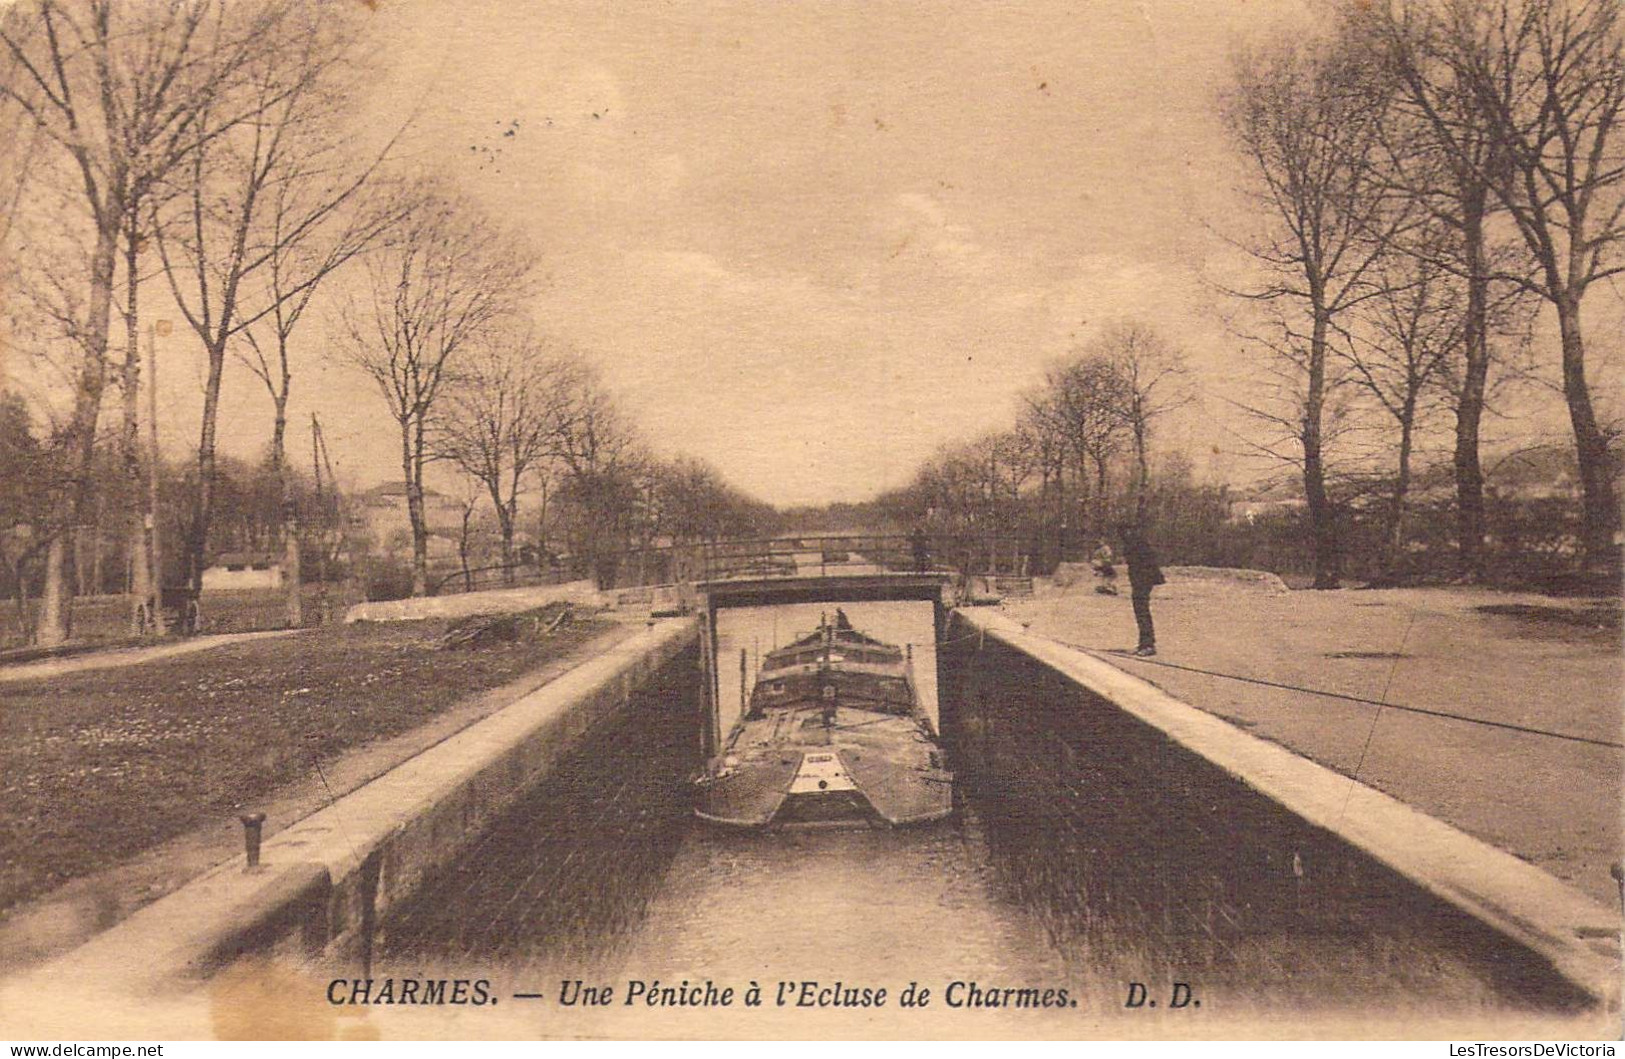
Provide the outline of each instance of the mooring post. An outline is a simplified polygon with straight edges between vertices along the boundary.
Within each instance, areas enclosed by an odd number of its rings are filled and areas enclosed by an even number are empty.
[[[716,749],[712,741],[713,719],[715,704],[711,694],[713,665],[709,615],[709,602],[701,615],[700,632],[700,663],[702,723],[700,737],[702,754],[708,761],[714,754]]]
[[[720,701],[720,669],[718,626],[716,607],[712,607],[709,612],[708,625],[712,655],[710,697],[711,706],[710,721],[712,728],[712,745],[719,749],[721,744]]]
[[[263,813],[244,814],[239,817],[244,829],[246,864],[245,871],[254,871],[260,866],[262,827],[267,815]]]

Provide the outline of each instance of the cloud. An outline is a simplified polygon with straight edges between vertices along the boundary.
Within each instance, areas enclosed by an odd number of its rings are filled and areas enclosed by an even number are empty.
[[[914,190],[897,193],[891,200],[892,209],[884,218],[883,225],[894,248],[889,256],[894,260],[913,257],[957,280],[982,278],[994,270],[993,255],[974,238],[973,229],[968,225],[951,221],[947,206],[932,196]]]

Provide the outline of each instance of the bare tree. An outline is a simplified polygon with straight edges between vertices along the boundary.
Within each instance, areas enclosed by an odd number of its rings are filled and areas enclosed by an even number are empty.
[[[1439,56],[1448,23],[1462,14],[1442,18],[1438,3],[1405,2],[1355,8],[1347,45],[1384,56],[1395,93],[1384,137],[1384,171],[1394,190],[1415,204],[1425,218],[1416,238],[1406,237],[1398,248],[1460,278],[1463,287],[1462,322],[1452,407],[1455,419],[1453,452],[1459,573],[1467,581],[1483,576],[1486,517],[1480,434],[1490,389],[1495,276],[1508,268],[1508,249],[1491,224],[1501,208],[1493,189],[1507,178],[1507,155],[1478,114],[1480,106],[1472,88],[1454,76]],[[1496,90],[1505,94],[1511,86],[1503,82]]]
[[[464,474],[459,476],[457,491],[453,495],[459,515],[458,557],[465,592],[472,591],[474,586],[471,562],[476,515],[486,485],[471,475]]]
[[[1042,428],[1054,434],[1069,451],[1082,499],[1092,496],[1095,508],[1093,522],[1098,530],[1107,518],[1111,463],[1120,451],[1127,426],[1121,411],[1128,405],[1122,376],[1111,361],[1098,352],[1088,352],[1047,371],[1042,391],[1029,400],[1029,413]]]
[[[1455,352],[1460,346],[1470,313],[1463,310],[1461,295],[1464,283],[1437,263],[1439,254],[1427,251],[1416,256],[1394,255],[1370,275],[1376,294],[1360,306],[1356,314],[1359,326],[1352,329],[1339,351],[1349,366],[1352,382],[1370,396],[1399,430],[1395,474],[1387,533],[1389,573],[1397,573],[1403,552],[1406,509],[1417,429],[1436,399],[1445,394],[1440,383]],[[1434,226],[1435,238],[1447,238],[1446,232]]]
[[[1426,39],[1438,68],[1472,103],[1471,117],[1496,146],[1497,166],[1479,173],[1515,226],[1534,265],[1533,272],[1509,271],[1500,278],[1523,287],[1553,306],[1560,334],[1563,390],[1574,435],[1583,491],[1582,545],[1584,567],[1596,570],[1614,554],[1613,535],[1619,516],[1608,435],[1599,424],[1587,376],[1582,306],[1591,286],[1625,270],[1619,251],[1625,232],[1625,158],[1619,126],[1625,106],[1625,60],[1620,0],[1506,0],[1471,4],[1458,0],[1445,8]],[[1453,144],[1453,157],[1467,165],[1472,159],[1464,144]]]
[[[388,224],[377,216],[345,214],[381,163],[382,152],[351,161],[344,157],[343,99],[335,83],[353,53],[347,24],[320,4],[297,4],[244,69],[242,88],[226,101],[253,120],[226,117],[233,123],[191,155],[167,214],[155,219],[156,241],[175,300],[205,349],[207,367],[186,567],[194,588],[201,584],[213,504],[220,390],[229,345],[265,320],[282,356],[288,339],[319,284],[378,237]],[[285,430],[286,375],[270,381],[263,366]],[[283,463],[281,434],[273,439],[273,458],[279,471]],[[217,120],[218,107],[210,107],[200,120],[206,124]]]
[[[1268,343],[1287,411],[1251,410],[1288,428],[1296,448],[1311,522],[1316,588],[1337,587],[1341,565],[1334,510],[1327,491],[1325,417],[1332,380],[1328,375],[1331,340],[1340,320],[1369,291],[1362,281],[1403,221],[1387,200],[1376,164],[1389,97],[1365,56],[1340,50],[1330,41],[1284,42],[1267,51],[1240,53],[1234,65],[1232,86],[1220,109],[1233,141],[1253,172],[1249,193],[1267,218],[1268,231],[1243,245],[1267,276],[1258,287],[1232,292],[1272,309],[1281,337]]]
[[[988,536],[989,570],[996,573],[999,568],[999,537],[1010,535],[1018,531],[1022,496],[1027,483],[1038,468],[1037,441],[1031,431],[1017,429],[994,432],[975,442],[973,450],[979,454],[984,468],[987,503],[986,531]],[[1014,564],[1020,550],[1018,546],[1011,549],[1012,573],[1022,572]]]
[[[1035,543],[1041,563],[1047,566],[1058,560],[1065,545],[1062,532],[1067,506],[1065,475],[1068,448],[1040,413],[1045,407],[1041,399],[1029,398],[1027,407],[1014,429],[1025,438],[1023,448],[1028,454],[1039,477],[1037,533]]]
[[[473,347],[463,359],[434,417],[431,445],[436,456],[447,459],[484,486],[494,509],[501,535],[506,580],[512,582],[519,501],[548,461],[563,454],[581,390],[576,380],[584,368],[568,358],[547,355],[540,341],[530,332],[516,332]]]
[[[367,276],[364,293],[350,299],[341,316],[349,358],[376,383],[400,431],[400,452],[413,540],[413,589],[416,596],[426,592],[428,532],[424,508],[424,468],[431,455],[430,439],[437,406],[464,352],[489,339],[506,323],[531,267],[529,253],[485,219],[470,205],[440,192],[426,197],[400,225],[390,245],[365,260]]]
[[[300,526],[286,456],[287,410],[292,388],[291,340],[317,292],[332,275],[387,236],[410,206],[410,196],[365,192],[383,155],[351,159],[336,157],[340,144],[325,137],[287,156],[287,166],[268,198],[260,240],[266,249],[261,303],[269,310],[258,314],[258,322],[241,330],[249,350],[238,349],[238,358],[265,386],[274,408],[269,458],[282,489],[285,520],[283,534],[287,621],[293,628],[303,624]]]
[[[633,519],[639,505],[639,477],[647,454],[633,429],[594,373],[582,370],[572,380],[571,414],[560,454],[563,472],[556,504],[565,510],[571,551],[584,559],[601,586],[611,584],[615,574],[613,551],[628,546],[634,534]]]
[[[227,123],[201,121],[203,114],[218,105],[229,116],[226,99],[244,64],[282,16],[278,4],[235,5],[219,0],[130,5],[108,0],[33,0],[0,13],[0,46],[8,62],[0,75],[0,98],[24,111],[50,144],[70,158],[95,235],[85,281],[81,363],[65,435],[75,478],[57,518],[57,536],[82,521],[88,509],[98,421],[108,375],[108,345],[118,253],[131,214],[174,169],[195,153]],[[48,552],[45,596],[36,638],[42,643],[59,643],[70,634],[71,612],[64,573],[66,550],[57,540]]]
[[[1111,326],[1087,348],[1111,365],[1120,378],[1113,392],[1120,403],[1116,411],[1129,433],[1134,451],[1135,471],[1131,482],[1136,518],[1144,517],[1150,481],[1149,443],[1154,421],[1191,402],[1192,395],[1184,384],[1188,373],[1180,351],[1150,327],[1137,321],[1119,321]]]

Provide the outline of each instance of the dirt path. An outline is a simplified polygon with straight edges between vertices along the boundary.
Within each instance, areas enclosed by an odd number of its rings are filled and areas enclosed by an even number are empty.
[[[1620,693],[1625,670],[1616,611],[1574,601],[1464,589],[1268,593],[1236,586],[1174,584],[1158,590],[1153,606],[1160,654],[1153,660],[1106,652],[1105,659],[1189,702],[1381,790],[1534,863],[1611,906],[1620,900],[1608,867],[1621,856],[1622,751],[1616,747],[1625,724]],[[1009,613],[1044,634],[1101,653],[1133,646],[1135,629],[1127,598],[1096,596],[1085,586],[1006,606]],[[1561,739],[1237,680],[1233,675],[1579,737]]]
[[[0,668],[0,683],[31,680],[79,672],[147,663],[254,640],[271,639],[292,635],[304,630],[283,630],[202,636],[172,643],[146,647],[116,648],[55,659],[48,659]]]

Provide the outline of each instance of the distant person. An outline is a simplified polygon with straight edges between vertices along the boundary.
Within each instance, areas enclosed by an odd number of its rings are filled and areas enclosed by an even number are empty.
[[[1096,592],[1105,595],[1118,595],[1117,585],[1116,556],[1107,540],[1103,538],[1098,541],[1098,545],[1091,557],[1091,566],[1097,576]]]
[[[910,547],[915,571],[923,573],[929,569],[930,557],[929,542],[923,528],[916,527],[910,535]]]
[[[1154,551],[1138,526],[1130,522],[1119,525],[1118,533],[1122,546],[1122,556],[1128,570],[1133,608],[1138,628],[1139,640],[1135,655],[1143,657],[1154,656],[1156,652],[1154,627],[1150,607],[1152,589],[1166,582]]]

